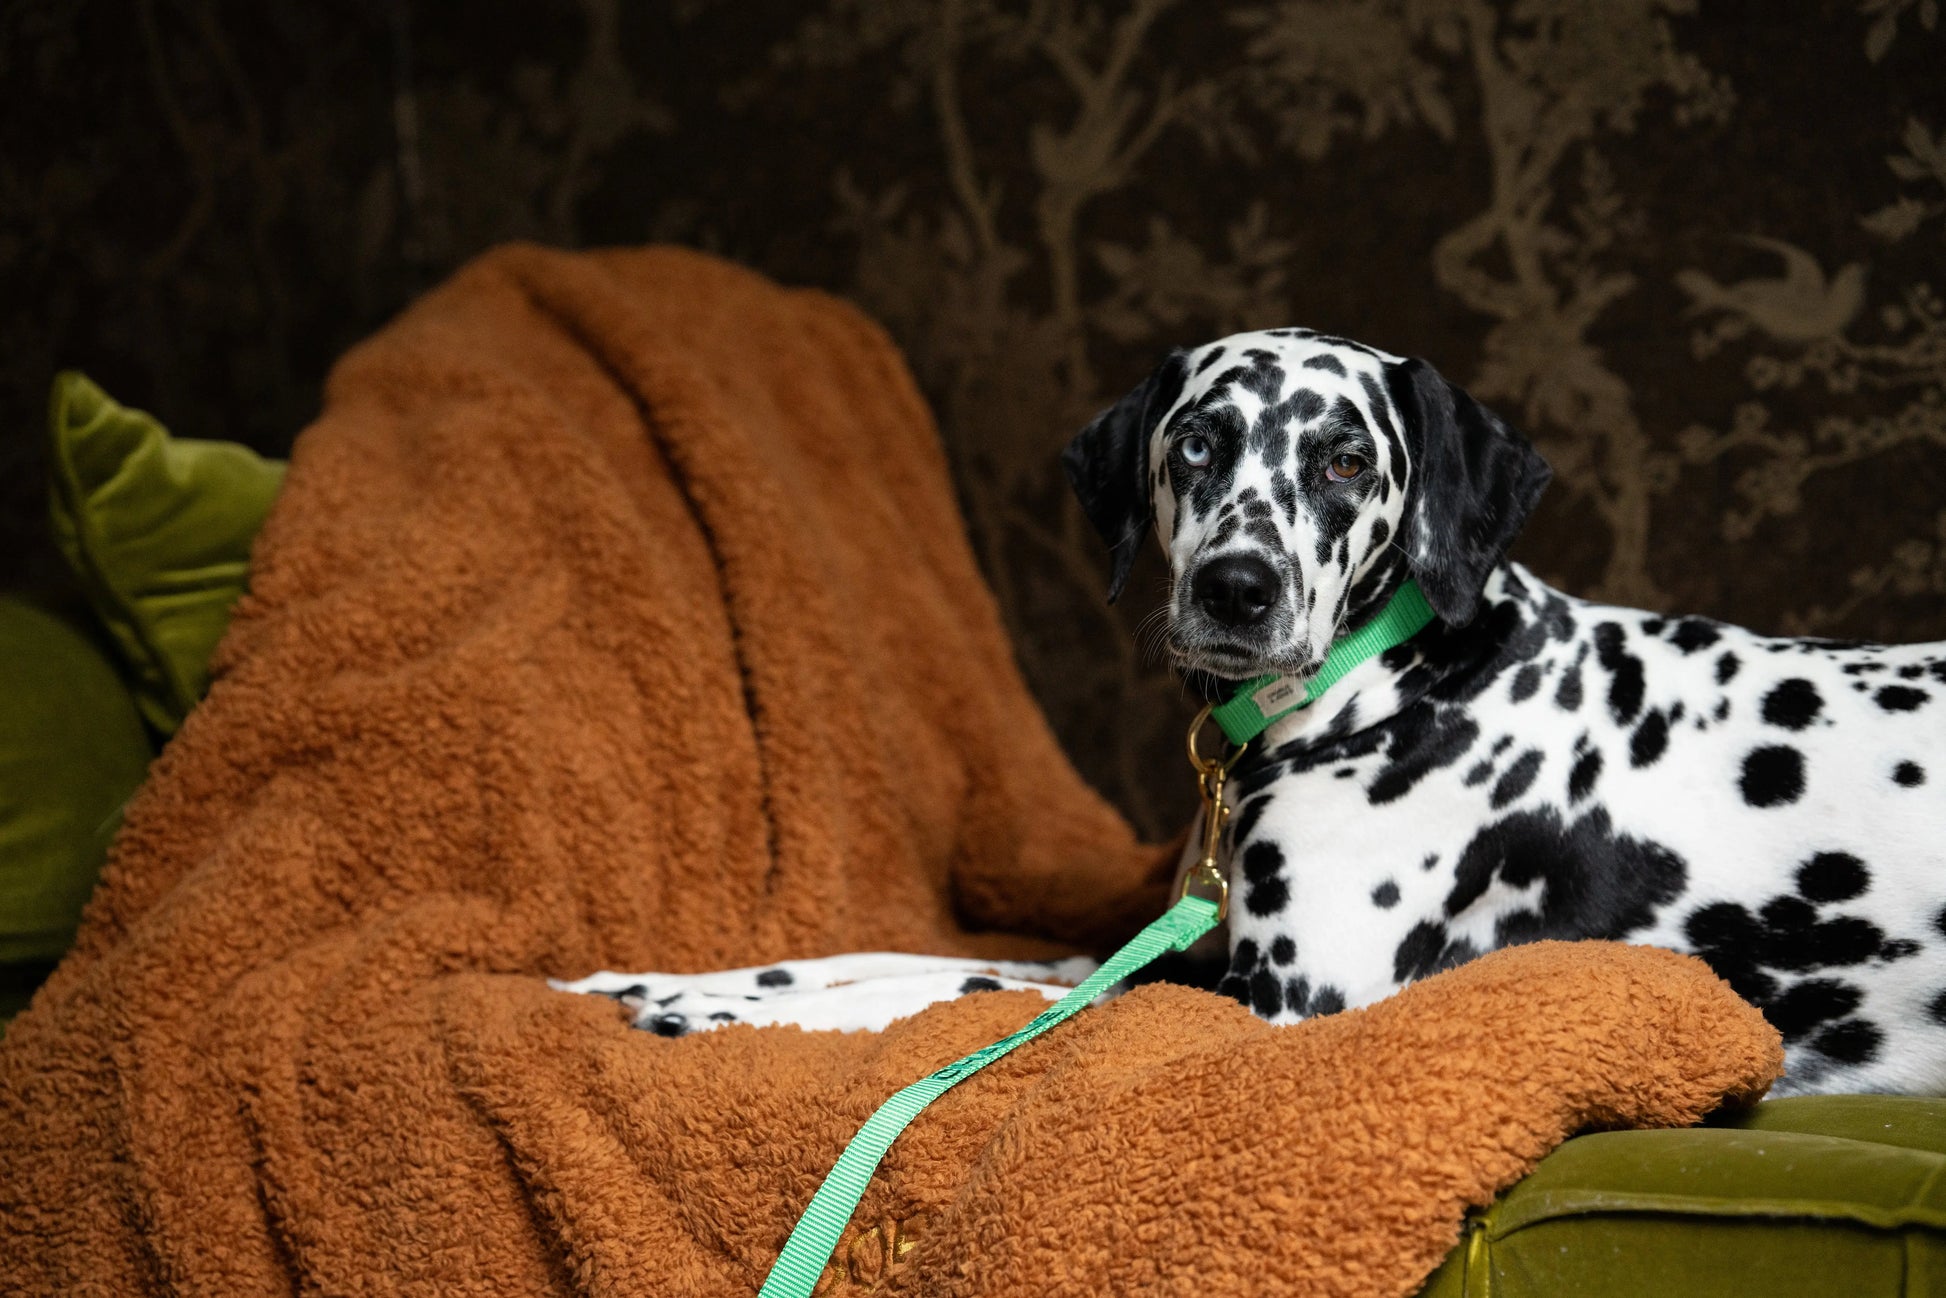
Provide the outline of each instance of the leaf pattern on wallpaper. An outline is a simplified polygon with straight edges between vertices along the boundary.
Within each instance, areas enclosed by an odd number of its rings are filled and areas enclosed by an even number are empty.
[[[1430,281],[1487,322],[1472,389],[1522,416],[1557,469],[1558,490],[1576,494],[1609,531],[1607,560],[1592,593],[1631,603],[1667,602],[1650,569],[1651,504],[1676,483],[1672,456],[1656,453],[1632,405],[1630,389],[1588,337],[1610,306],[1639,283],[1614,246],[1641,224],[1600,150],[1603,138],[1633,132],[1651,94],[1684,127],[1721,119],[1734,103],[1729,86],[1676,46],[1669,19],[1694,10],[1688,0],[1630,0],[1590,7],[1575,0],[1528,0],[1498,8],[1481,0],[1291,0],[1233,7],[1225,17],[1245,36],[1243,63],[1197,82],[1165,68],[1147,84],[1133,70],[1170,0],[1143,0],[1120,13],[1080,3],[1034,5],[1023,15],[963,0],[897,26],[877,4],[835,3],[777,52],[778,61],[854,66],[864,52],[897,42],[905,77],[893,102],[929,101],[951,193],[930,212],[915,211],[902,190],[867,197],[845,179],[849,228],[860,244],[856,288],[906,342],[943,404],[974,534],[1030,666],[1061,660],[1061,646],[1036,639],[1043,608],[1081,609],[1100,577],[1087,528],[1060,492],[1053,461],[1061,437],[1112,395],[1094,382],[1094,339],[1161,346],[1215,332],[1301,320],[1288,269],[1307,255],[1301,235],[1255,202],[1227,228],[1223,246],[1205,247],[1153,215],[1139,243],[1086,237],[1090,207],[1131,187],[1165,133],[1189,128],[1207,154],[1261,160],[1294,154],[1293,166],[1417,125],[1446,141],[1469,135],[1484,142],[1485,203],[1430,247]],[[1065,112],[1031,122],[1026,153],[1033,166],[1032,222],[1003,221],[1000,183],[975,147],[960,89],[976,59],[1050,70],[1065,89]],[[1138,731],[1109,777],[1128,803],[1147,804],[1165,734],[1181,720],[1171,677],[1140,650],[1146,638],[1114,623],[1085,679],[1117,704],[1109,722]],[[1086,301],[1080,291],[1085,241],[1105,283]],[[1275,123],[1267,138],[1252,139],[1252,113]]]
[[[1751,388],[1763,393],[1815,388],[1827,406],[1803,428],[1781,425],[1763,397],[1741,402],[1725,431],[1691,425],[1680,437],[1683,459],[1696,465],[1757,451],[1756,460],[1735,478],[1742,503],[1721,517],[1726,540],[1745,540],[1765,515],[1793,515],[1802,508],[1805,490],[1818,476],[1915,444],[1946,455],[1946,306],[1931,279],[1906,281],[1869,313],[1865,266],[1854,261],[1827,277],[1816,258],[1801,248],[1751,236],[1746,242],[1778,254],[1784,273],[1722,286],[1694,268],[1677,274],[1677,282],[1692,298],[1694,312],[1715,316],[1714,324],[1695,333],[1692,346],[1701,359],[1747,339],[1754,341],[1743,370]],[[1887,244],[1929,244],[1932,267],[1946,263],[1946,140],[1912,118],[1885,164],[1899,189],[1890,204],[1860,218],[1858,224]],[[1815,633],[1843,624],[1859,607],[1890,591],[1910,597],[1946,593],[1946,510],[1940,511],[1929,533],[1900,541],[1885,558],[1856,567],[1843,598],[1788,611],[1783,622],[1792,631]]]
[[[1104,604],[1105,557],[1063,484],[1056,458],[1065,438],[1173,346],[1248,327],[1310,323],[1428,358],[1534,435],[1558,472],[1518,554],[1575,593],[1728,617],[1767,630],[1898,639],[1946,638],[1946,262],[1946,99],[1938,0],[1817,0],[1785,22],[1757,0],[681,0],[437,6],[400,0],[330,10],[289,0],[22,0],[0,9],[0,81],[22,104],[0,116],[0,266],[13,306],[0,320],[0,391],[10,411],[0,443],[0,578],[35,572],[24,539],[40,535],[36,420],[52,368],[78,364],[190,434],[237,437],[279,454],[312,409],[330,358],[470,255],[509,237],[573,245],[675,238],[857,299],[888,325],[934,404],[973,542],[1036,691],[1083,771],[1154,835],[1186,814],[1178,733],[1190,710],[1158,654],[1161,563],[1146,556],[1122,605]]]

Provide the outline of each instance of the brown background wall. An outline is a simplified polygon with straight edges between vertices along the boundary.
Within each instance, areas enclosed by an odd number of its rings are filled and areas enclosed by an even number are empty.
[[[1767,630],[1890,639],[1946,639],[1946,41],[1936,1],[1616,0],[1071,0],[726,0],[317,4],[178,0],[12,0],[0,26],[0,585],[45,579],[35,433],[50,371],[75,364],[185,434],[236,438],[278,454],[309,417],[331,358],[468,255],[509,237],[572,245],[676,239],[856,297],[898,336],[939,411],[973,537],[1037,690],[1085,772],[1156,836],[1183,814],[1179,691],[1134,635],[1162,580],[1153,558],[1115,611],[1101,606],[1102,555],[1064,492],[1054,455],[1070,432],[1174,345],[1245,327],[1302,322],[1429,358],[1538,438],[1558,480],[1517,553],[1566,590],[1652,607],[1701,611]]]

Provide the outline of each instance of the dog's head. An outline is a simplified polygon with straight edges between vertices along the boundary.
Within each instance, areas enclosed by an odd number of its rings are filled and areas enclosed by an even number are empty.
[[[1085,511],[1112,549],[1111,601],[1121,592],[1144,535],[1153,524],[1171,563],[1168,646],[1181,667],[1230,679],[1315,670],[1336,638],[1378,610],[1408,575],[1417,579],[1435,613],[1451,625],[1471,620],[1490,571],[1499,563],[1550,478],[1550,470],[1525,438],[1427,365],[1305,330],[1282,329],[1241,334],[1170,356],[1142,384],[1092,421],[1067,447],[1062,460]]]

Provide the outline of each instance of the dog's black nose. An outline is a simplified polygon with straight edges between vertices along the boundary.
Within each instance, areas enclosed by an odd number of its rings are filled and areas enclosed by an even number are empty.
[[[1201,566],[1193,580],[1192,596],[1196,604],[1214,621],[1227,627],[1240,628],[1258,623],[1277,599],[1278,581],[1275,571],[1264,560],[1248,554],[1233,554],[1212,560]]]

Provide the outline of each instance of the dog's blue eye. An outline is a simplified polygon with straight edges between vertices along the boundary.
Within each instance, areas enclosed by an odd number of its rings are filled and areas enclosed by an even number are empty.
[[[1192,435],[1180,440],[1177,445],[1178,452],[1185,463],[1192,467],[1202,467],[1209,463],[1211,456],[1211,448],[1209,442],[1203,437]]]

